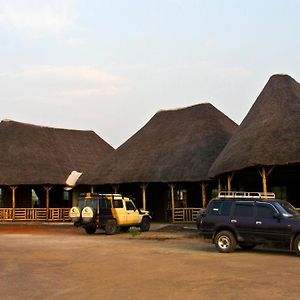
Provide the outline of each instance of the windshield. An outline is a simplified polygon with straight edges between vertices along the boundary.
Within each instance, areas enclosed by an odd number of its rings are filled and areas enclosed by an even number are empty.
[[[90,198],[80,198],[79,201],[78,205],[81,211],[84,207],[88,207],[87,206],[92,208],[95,209],[97,208],[97,204],[96,199]]]
[[[299,213],[289,202],[285,201],[281,201],[279,202],[275,202],[275,205],[278,210],[282,213],[282,215],[287,217],[298,216],[300,215]]]

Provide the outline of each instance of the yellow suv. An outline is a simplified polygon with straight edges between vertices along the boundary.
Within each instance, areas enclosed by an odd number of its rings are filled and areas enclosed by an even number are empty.
[[[140,227],[140,231],[149,231],[151,217],[148,211],[144,211],[137,208],[132,200],[119,194],[109,194],[85,193],[80,195],[78,206],[70,209],[69,216],[76,227],[82,226],[89,235],[95,233],[96,229],[104,229],[106,234],[114,234],[120,230],[124,231],[128,231],[131,226]]]

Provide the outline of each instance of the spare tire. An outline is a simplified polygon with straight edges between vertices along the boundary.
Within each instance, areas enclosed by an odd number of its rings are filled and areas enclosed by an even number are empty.
[[[69,216],[72,221],[73,222],[75,223],[79,221],[80,219],[80,211],[79,207],[72,207],[69,212]]]
[[[92,222],[94,215],[93,209],[92,208],[87,206],[88,207],[84,207],[81,214],[83,223],[88,223]]]

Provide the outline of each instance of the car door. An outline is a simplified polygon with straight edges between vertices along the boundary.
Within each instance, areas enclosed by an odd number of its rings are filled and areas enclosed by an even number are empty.
[[[133,224],[138,224],[140,221],[140,216],[139,212],[136,208],[132,201],[131,200],[127,200],[125,201],[126,209],[126,222],[128,225]]]
[[[253,230],[255,225],[254,210],[254,201],[236,201],[233,210],[233,214],[230,220],[231,224],[235,230],[239,241],[251,242],[255,242],[255,236]]]
[[[275,207],[270,203],[261,202],[257,202],[256,205],[255,229],[256,234],[261,242],[289,242],[289,238],[291,233],[291,226],[282,218],[274,217],[274,215],[279,213]]]

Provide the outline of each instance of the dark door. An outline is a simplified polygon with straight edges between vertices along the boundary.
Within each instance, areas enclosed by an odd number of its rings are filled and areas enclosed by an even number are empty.
[[[235,204],[233,214],[230,220],[231,224],[235,228],[237,235],[239,241],[252,242],[256,241],[255,240],[255,235],[253,231],[255,225],[254,210],[254,202],[252,201],[237,201]]]
[[[279,219],[274,217],[274,215],[279,212],[274,208],[272,204],[266,203],[262,203],[256,202],[256,209],[255,228],[256,234],[261,242],[289,242],[289,238],[291,234],[291,227],[288,223],[284,218]]]

